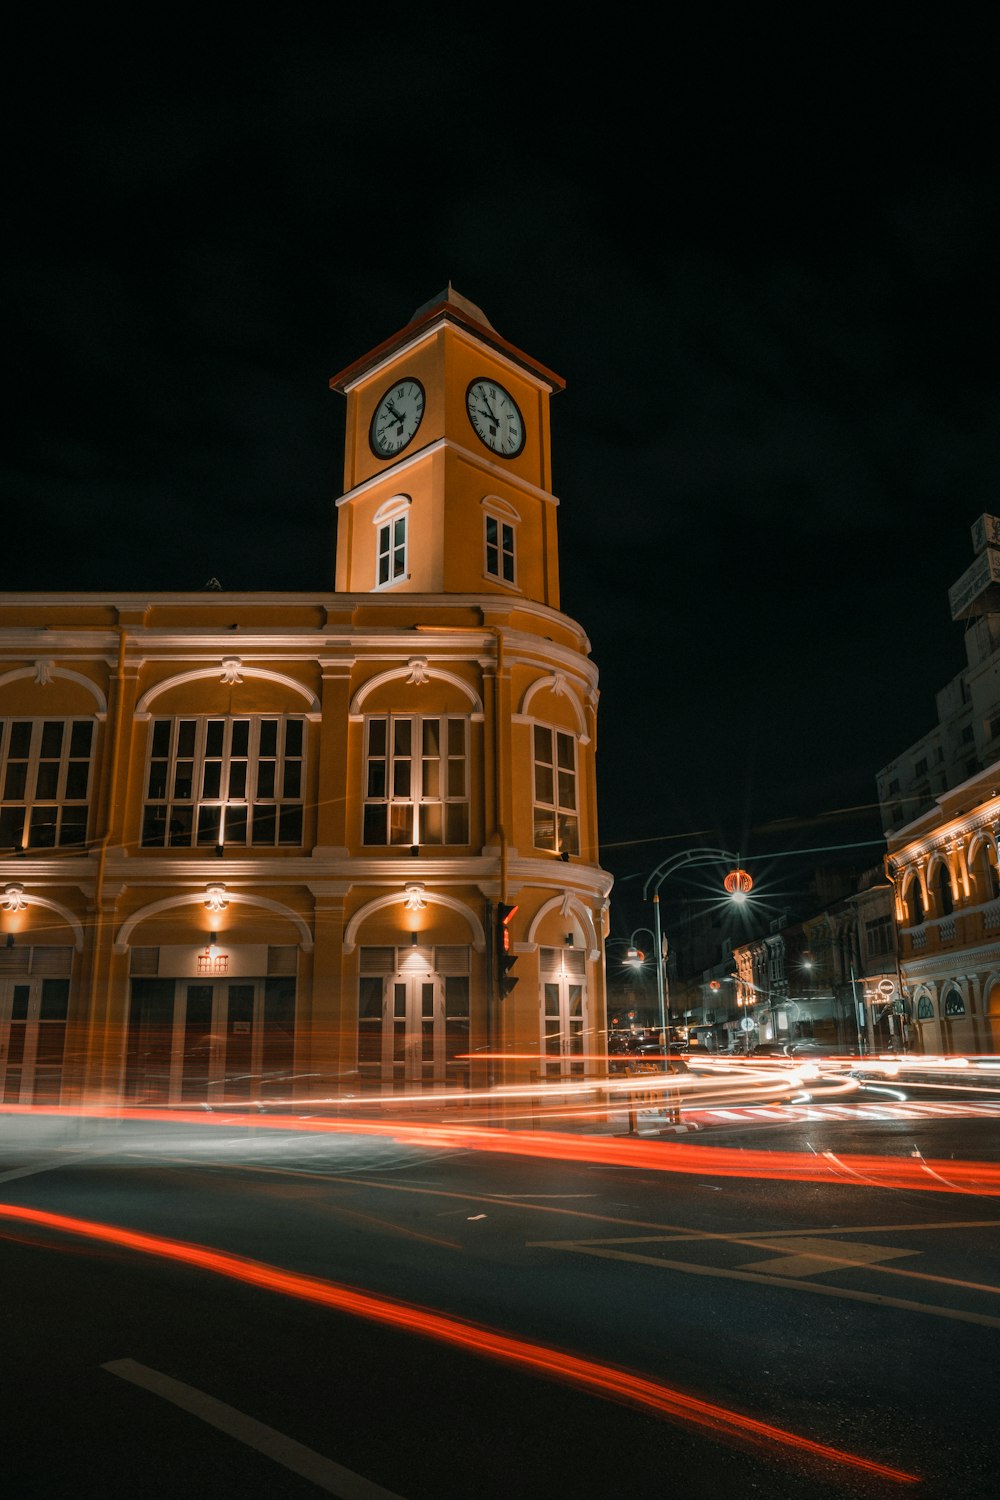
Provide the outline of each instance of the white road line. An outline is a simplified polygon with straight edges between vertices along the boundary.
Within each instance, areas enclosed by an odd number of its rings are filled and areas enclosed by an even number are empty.
[[[6,1182],[25,1177],[76,1165],[83,1161],[95,1160],[112,1153],[112,1147],[107,1150],[97,1152],[85,1150],[67,1151],[27,1166],[0,1173],[0,1182]]]
[[[217,1429],[261,1453],[341,1500],[402,1500],[399,1496],[385,1489],[208,1394],[131,1359],[104,1362],[102,1368],[170,1402]]]

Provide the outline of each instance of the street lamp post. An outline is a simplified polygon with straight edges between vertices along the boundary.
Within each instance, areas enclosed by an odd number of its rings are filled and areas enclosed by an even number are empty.
[[[638,928],[633,931],[630,937],[626,963],[635,968],[640,967],[644,961],[644,955],[636,946],[636,938],[640,932],[647,932],[654,940],[656,951],[656,977],[658,1010],[665,1052],[669,1055],[669,1040],[667,1032],[665,1009],[665,989],[663,971],[663,959],[657,907],[657,931],[655,935],[649,928]]]
[[[652,899],[657,957],[657,989],[665,1055],[669,1056],[669,1029],[663,968],[664,962],[659,889],[665,879],[681,870],[710,864],[731,866],[724,882],[731,900],[744,900],[752,885],[752,880],[739,866],[739,857],[723,849],[697,848],[684,851],[663,862],[648,878],[643,889],[643,898]]]

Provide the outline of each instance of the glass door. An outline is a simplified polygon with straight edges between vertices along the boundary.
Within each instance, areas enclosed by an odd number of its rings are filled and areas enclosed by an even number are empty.
[[[126,1097],[147,1102],[196,1103],[291,1097],[293,1082],[295,1010],[295,979],[289,976],[237,981],[221,980],[198,982],[153,979],[133,980],[126,1072]]]
[[[58,1103],[61,1089],[69,990],[69,979],[27,979],[0,981],[0,1097],[4,1102],[28,1104]]]
[[[413,1085],[441,1083],[444,1079],[445,1036],[443,992],[436,974],[397,973],[386,981],[383,1005],[382,1052],[382,1083]]]
[[[544,1006],[542,1051],[545,1076],[550,1079],[559,1078],[582,1077],[585,1071],[584,1044],[583,985],[576,979],[563,975],[544,984]]]

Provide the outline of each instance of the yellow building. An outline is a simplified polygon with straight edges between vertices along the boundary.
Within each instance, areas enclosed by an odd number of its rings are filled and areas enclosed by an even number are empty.
[[[449,287],[398,332],[329,382],[346,400],[345,483],[339,503],[334,593],[3,594],[0,607],[0,1099],[24,1103],[95,1099],[173,1103],[328,1097],[600,1074],[606,1045],[603,937],[611,879],[598,865],[595,753],[598,678],[583,628],[560,612],[556,498],[552,491],[549,403],[563,381],[496,333],[483,313]],[[513,971],[503,979],[504,915]]]

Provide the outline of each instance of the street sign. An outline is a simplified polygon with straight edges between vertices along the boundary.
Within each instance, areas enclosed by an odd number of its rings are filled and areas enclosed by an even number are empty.
[[[749,1017],[743,1017],[740,1022],[740,1027],[745,1032],[750,1032],[755,1030],[755,1022]]]
[[[894,981],[886,978],[879,980],[876,987],[879,993],[888,996],[894,994],[896,986]]]

